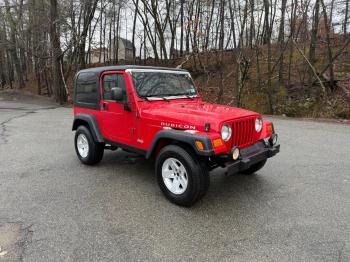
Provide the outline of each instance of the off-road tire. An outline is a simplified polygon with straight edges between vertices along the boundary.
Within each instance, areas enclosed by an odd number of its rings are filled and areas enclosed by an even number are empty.
[[[168,199],[170,201],[178,205],[188,207],[193,205],[203,197],[207,191],[210,183],[209,174],[208,170],[204,164],[200,163],[198,159],[192,156],[191,152],[185,149],[180,146],[174,145],[168,145],[163,148],[159,153],[157,157],[155,166],[157,179],[160,188],[163,193]],[[186,190],[180,194],[175,194],[170,191],[165,184],[163,179],[162,172],[163,163],[170,158],[174,158],[181,162],[186,169],[188,182]]]
[[[104,152],[104,143],[101,143],[95,142],[89,129],[85,126],[79,126],[76,131],[74,140],[75,150],[78,157],[81,162],[86,165],[94,165],[98,163],[102,160]],[[77,142],[78,137],[81,133],[82,134],[86,137],[88,144],[88,153],[86,157],[81,156],[78,149]]]
[[[264,160],[263,160],[253,165],[247,169],[243,171],[241,171],[242,174],[249,175],[253,174],[262,168],[263,168],[267,161],[267,159],[266,159]]]

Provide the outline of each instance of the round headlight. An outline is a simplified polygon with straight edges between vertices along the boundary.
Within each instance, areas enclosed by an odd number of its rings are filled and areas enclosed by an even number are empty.
[[[262,129],[262,120],[259,118],[258,117],[255,121],[255,128],[256,132],[260,132]]]
[[[228,125],[223,125],[221,131],[221,136],[224,141],[228,141],[230,138],[232,134],[232,130],[230,126]]]

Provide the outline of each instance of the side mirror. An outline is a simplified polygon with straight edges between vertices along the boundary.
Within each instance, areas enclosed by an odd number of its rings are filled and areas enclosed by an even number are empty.
[[[123,100],[123,93],[122,88],[117,87],[113,87],[112,89],[111,87],[111,99],[114,100],[119,101]]]

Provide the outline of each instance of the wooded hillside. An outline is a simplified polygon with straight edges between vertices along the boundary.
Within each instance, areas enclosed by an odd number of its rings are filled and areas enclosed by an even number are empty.
[[[249,108],[263,113],[284,114],[292,116],[333,117],[350,118],[350,107],[349,0],[191,0],[118,0],[0,0],[0,89],[16,88],[29,90],[42,95],[54,96],[58,103],[63,104],[69,101],[73,76],[76,71],[86,67],[109,64],[137,64],[179,66],[191,71],[205,100]],[[131,61],[121,60],[118,56],[120,38],[129,39],[134,46]],[[97,63],[92,65],[94,53]]]

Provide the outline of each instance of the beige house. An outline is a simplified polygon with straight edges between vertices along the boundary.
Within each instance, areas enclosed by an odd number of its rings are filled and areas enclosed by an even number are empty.
[[[107,61],[108,51],[108,49],[106,48],[98,48],[90,50],[88,59],[88,63],[99,63],[99,62],[103,63],[104,62],[104,58],[105,56]]]
[[[113,49],[113,44],[108,46],[108,48],[99,48],[91,49],[87,55],[88,55],[87,59],[88,63],[99,63],[99,62],[103,63],[111,61],[115,58],[115,52],[117,48],[117,43],[115,43],[115,47]],[[129,62],[133,61],[133,47],[132,42],[128,40],[123,38],[119,38],[118,51],[118,60],[120,61],[124,61]]]
[[[133,61],[133,46],[132,42],[128,40],[123,38],[119,38],[118,49],[118,60],[131,61]],[[108,47],[111,49],[111,58],[114,58],[115,56],[115,52],[117,49],[117,43],[115,43],[115,47],[113,49],[113,44]]]

